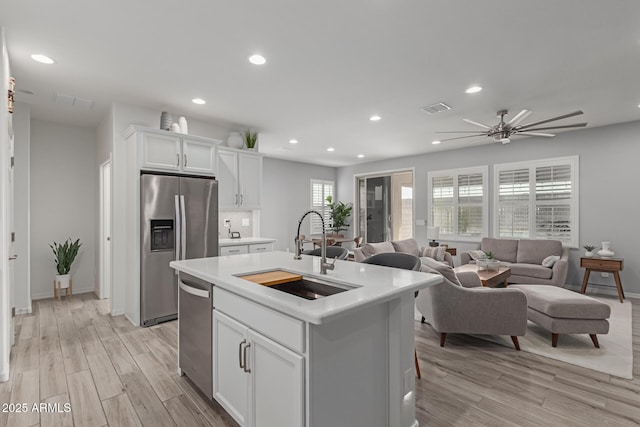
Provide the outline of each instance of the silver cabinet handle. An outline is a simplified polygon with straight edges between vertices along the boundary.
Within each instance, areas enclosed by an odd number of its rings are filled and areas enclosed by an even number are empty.
[[[182,247],[181,252],[182,250],[182,260],[186,260],[186,253],[187,249],[186,244],[187,233],[186,226],[187,228],[185,199],[184,195],[180,195],[180,206],[181,220],[180,227],[181,225],[180,234],[180,243]]]
[[[243,203],[243,194],[241,194],[240,197],[240,205],[244,204]]]
[[[181,228],[180,204],[179,195],[175,195],[174,197],[175,219],[176,223],[175,232],[175,241],[179,241],[180,236],[179,236]],[[181,259],[181,245],[182,244],[178,243],[175,245],[176,249],[176,256],[175,260],[178,261]],[[178,270],[175,270],[175,275],[178,275]]]
[[[251,343],[248,343],[245,347],[243,352],[244,360],[244,367],[243,365],[244,372],[249,373],[251,372],[250,368],[248,367],[247,360],[247,351],[251,345]]]
[[[195,296],[208,299],[210,296],[210,292],[208,291],[192,287],[187,285],[181,281],[180,280],[179,285],[180,289],[185,292]]]
[[[177,163],[176,162],[176,167],[179,167],[180,163],[180,157],[179,153],[176,153]]]
[[[242,345],[246,343],[246,339],[244,339],[244,340],[240,342],[239,347],[238,353],[239,367],[244,370],[245,368],[243,364],[243,352]]]
[[[9,260],[16,260],[18,256],[19,255],[15,254],[14,255],[9,257]]]
[[[185,153],[183,156],[183,166],[186,167],[187,167],[187,156]]]
[[[241,251],[238,249],[234,249],[236,250],[230,250],[227,252],[232,253],[238,253]]]

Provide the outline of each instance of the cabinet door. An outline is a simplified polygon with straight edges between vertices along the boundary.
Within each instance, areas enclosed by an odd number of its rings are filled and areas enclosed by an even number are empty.
[[[273,251],[273,244],[271,243],[265,243],[261,244],[253,244],[249,245],[249,253],[269,252]]]
[[[248,328],[216,310],[213,310],[213,396],[220,405],[242,426],[247,426],[247,418],[249,374],[240,366],[244,359],[244,349],[247,344],[247,334]]]
[[[142,162],[141,167],[142,169],[179,171],[181,166],[181,143],[180,139],[172,136],[168,136],[142,133]]]
[[[233,209],[238,207],[237,203],[239,199],[237,188],[238,166],[237,155],[236,153],[227,151],[222,149],[218,150],[217,163],[218,196],[219,200],[219,209]]]
[[[249,253],[248,246],[246,245],[240,245],[236,246],[224,246],[220,247],[220,256],[229,255],[233,255],[244,254]]]
[[[304,425],[304,404],[305,400],[304,385],[304,358],[256,332],[249,329],[248,337],[251,344],[248,365],[251,371],[250,376],[251,380],[249,388],[249,426],[256,427],[298,427]]]
[[[263,160],[261,156],[242,153],[238,154],[239,168],[239,176],[238,174],[240,201],[239,207],[245,209],[260,209],[262,205],[262,166]]]
[[[186,172],[196,173],[199,175],[215,175],[216,159],[216,145],[210,142],[193,141],[188,139],[183,139],[182,152],[182,162],[183,166],[182,170]]]

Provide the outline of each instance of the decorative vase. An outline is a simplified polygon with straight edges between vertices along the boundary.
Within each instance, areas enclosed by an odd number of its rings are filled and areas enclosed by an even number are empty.
[[[616,254],[615,253],[611,248],[611,242],[602,242],[602,248],[599,252],[598,250],[598,255],[602,257],[612,257]]]
[[[165,130],[171,130],[172,121],[172,117],[170,113],[163,111],[161,114],[160,125],[160,129]]]
[[[177,123],[172,123],[170,127],[170,130],[173,132],[180,133],[181,131],[180,125]]]
[[[231,132],[228,137],[227,140],[227,146],[231,148],[241,149],[244,145],[244,140],[242,136],[239,132]]]
[[[188,126],[186,118],[182,116],[183,117],[180,117],[178,121],[180,128],[180,132],[184,134],[188,134]]]
[[[593,251],[586,251],[584,255],[586,257],[593,257],[594,255]]]

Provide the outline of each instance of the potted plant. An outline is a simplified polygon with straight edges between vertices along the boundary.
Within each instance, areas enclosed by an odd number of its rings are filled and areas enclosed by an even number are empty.
[[[69,286],[71,276],[70,272],[71,266],[75,259],[82,244],[78,238],[74,243],[69,237],[66,241],[60,244],[54,241],[50,246],[54,255],[57,272],[56,279],[55,277],[56,283],[60,283],[60,289],[68,288]]]
[[[258,134],[257,132],[249,130],[246,130],[244,134],[244,142],[247,149],[251,150],[255,150],[257,142]]]
[[[342,202],[338,201],[334,202],[332,196],[326,196],[327,205],[330,209],[331,223],[331,229],[335,234],[339,235],[340,231],[347,230],[349,226],[347,220],[351,215],[353,207],[351,203],[346,204]]]
[[[486,260],[478,260],[477,264],[478,264],[480,270],[494,271],[498,271],[500,266],[500,261],[496,260],[493,253],[490,251],[486,253]]]
[[[590,244],[587,244],[582,247],[586,250],[584,251],[586,251],[584,255],[586,257],[591,257],[594,255],[593,251],[598,247]]]

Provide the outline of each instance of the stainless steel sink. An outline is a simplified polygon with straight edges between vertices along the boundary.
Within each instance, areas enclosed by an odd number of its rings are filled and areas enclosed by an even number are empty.
[[[269,286],[269,288],[273,289],[306,299],[313,300],[324,297],[347,291],[348,289],[336,286],[320,280],[306,277],[301,279]]]

